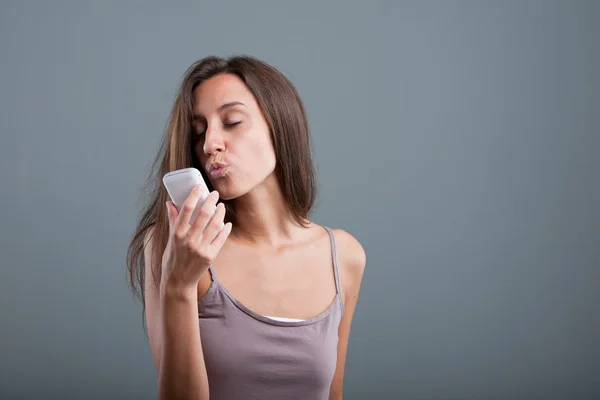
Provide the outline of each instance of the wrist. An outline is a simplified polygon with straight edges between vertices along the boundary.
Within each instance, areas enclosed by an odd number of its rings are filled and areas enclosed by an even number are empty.
[[[192,287],[174,283],[166,280],[161,284],[160,293],[163,301],[197,301],[197,287]]]

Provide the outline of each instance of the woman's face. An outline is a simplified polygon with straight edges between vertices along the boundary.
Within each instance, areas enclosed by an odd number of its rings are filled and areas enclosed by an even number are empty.
[[[219,193],[221,199],[229,200],[245,194],[261,183],[272,174],[275,168],[276,158],[268,125],[260,108],[253,95],[239,77],[233,74],[219,74],[201,83],[193,92],[193,122],[192,120],[194,150],[212,185]]]

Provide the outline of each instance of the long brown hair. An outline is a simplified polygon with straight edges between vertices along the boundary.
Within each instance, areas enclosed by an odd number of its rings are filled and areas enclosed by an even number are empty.
[[[193,91],[202,82],[218,74],[231,73],[240,77],[254,96],[266,119],[273,139],[276,161],[275,172],[286,203],[297,222],[306,226],[308,216],[314,205],[316,194],[316,186],[309,129],[304,106],[293,84],[279,71],[265,62],[249,56],[235,56],[227,58],[210,56],[193,63],[185,73],[177,95],[161,142],[160,149],[152,165],[146,184],[147,201],[129,245],[126,258],[130,284],[135,295],[141,299],[145,311],[144,281],[145,272],[144,251],[146,234],[153,226],[153,258],[158,264],[150,266],[157,288],[160,281],[162,256],[168,240],[169,231],[165,202],[170,199],[162,183],[162,177],[168,172],[193,166],[201,172],[210,190],[214,190],[195,154],[192,138],[192,127]],[[226,208],[226,221],[235,221],[235,212],[230,201],[224,201]]]

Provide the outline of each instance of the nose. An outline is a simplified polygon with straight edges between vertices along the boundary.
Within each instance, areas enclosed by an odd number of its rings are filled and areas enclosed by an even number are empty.
[[[223,136],[223,132],[216,128],[210,127],[206,129],[203,147],[203,152],[207,155],[211,155],[224,150],[225,145]]]

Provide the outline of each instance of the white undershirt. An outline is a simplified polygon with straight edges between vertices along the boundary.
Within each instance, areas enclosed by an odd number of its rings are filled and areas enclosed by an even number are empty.
[[[285,322],[298,322],[305,321],[301,319],[287,318],[283,317],[279,317],[265,316],[266,317],[275,320]]]

